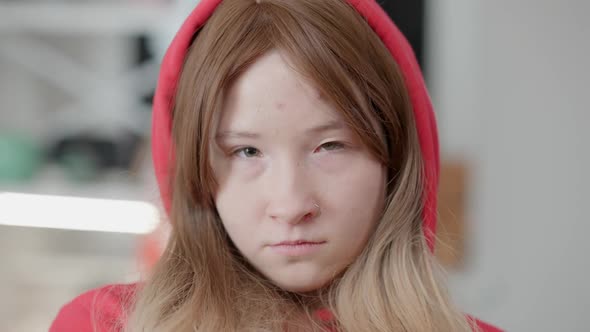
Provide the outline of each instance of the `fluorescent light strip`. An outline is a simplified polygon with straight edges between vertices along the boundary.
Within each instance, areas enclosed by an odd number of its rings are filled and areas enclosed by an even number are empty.
[[[72,230],[142,234],[150,233],[155,229],[161,219],[157,208],[147,202],[81,198],[77,197],[53,196],[11,193],[0,193],[0,225],[61,229]]]

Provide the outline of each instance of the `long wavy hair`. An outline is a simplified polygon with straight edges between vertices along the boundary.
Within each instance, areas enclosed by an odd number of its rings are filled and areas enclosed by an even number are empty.
[[[126,331],[322,331],[331,329],[344,332],[373,331],[397,331],[442,332],[472,331],[476,328],[451,302],[445,289],[441,271],[428,247],[423,233],[424,169],[413,112],[404,80],[396,63],[382,42],[356,10],[344,0],[224,0],[196,35],[185,61],[178,86],[173,113],[172,135],[175,148],[175,161],[170,185],[173,189],[170,216],[172,230],[168,245],[152,273],[139,290],[126,322]],[[210,149],[226,93],[232,82],[262,55],[276,48],[290,59],[296,69],[330,101],[373,154],[388,169],[387,194],[385,208],[365,248],[356,260],[328,286],[312,294],[296,294],[285,291],[272,284],[246,262],[231,242],[216,211],[213,199],[217,186],[210,163]],[[317,308],[324,308],[332,317],[328,320],[317,315]]]

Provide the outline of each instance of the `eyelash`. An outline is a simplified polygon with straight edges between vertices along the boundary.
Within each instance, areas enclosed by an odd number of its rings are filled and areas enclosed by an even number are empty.
[[[327,142],[319,146],[321,147],[330,146],[334,146],[337,148],[327,149],[327,151],[333,151],[343,149],[345,146],[345,144],[340,142],[334,141],[330,141],[332,142]],[[250,146],[247,147],[245,147],[237,149],[232,152],[232,156],[237,156],[241,153],[244,152],[249,149],[255,150],[259,155],[260,151],[258,149]],[[251,157],[247,157],[245,158],[249,158]]]

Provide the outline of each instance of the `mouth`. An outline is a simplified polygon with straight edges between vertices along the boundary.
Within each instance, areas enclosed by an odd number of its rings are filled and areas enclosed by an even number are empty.
[[[307,245],[311,245],[324,243],[327,241],[319,241],[301,240],[297,240],[293,241],[284,241],[274,244],[270,245],[273,246],[288,246]]]
[[[302,256],[311,254],[315,252],[325,245],[327,241],[294,240],[296,241],[283,241],[269,246],[275,252],[282,255],[289,256]]]

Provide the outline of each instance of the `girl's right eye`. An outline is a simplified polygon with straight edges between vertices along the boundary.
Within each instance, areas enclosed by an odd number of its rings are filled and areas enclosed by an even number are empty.
[[[249,158],[256,157],[260,155],[260,151],[257,149],[253,147],[246,147],[235,150],[232,154],[232,155],[245,158]]]

